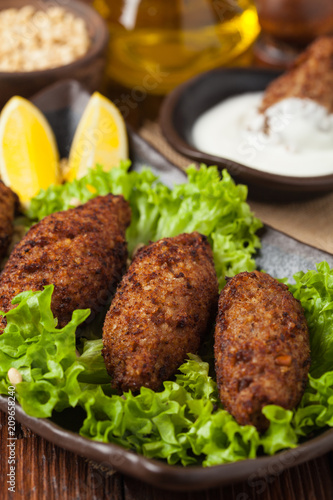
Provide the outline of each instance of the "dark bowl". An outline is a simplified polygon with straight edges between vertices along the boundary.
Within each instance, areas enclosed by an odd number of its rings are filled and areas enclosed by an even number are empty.
[[[29,97],[44,88],[58,81],[65,80],[71,78],[75,79],[84,85],[88,90],[92,92],[98,89],[101,83],[106,63],[107,51],[109,35],[108,28],[102,17],[98,14],[96,10],[87,4],[77,0],[71,0],[58,4],[73,13],[76,17],[80,17],[85,20],[91,41],[91,45],[86,54],[79,59],[69,64],[50,69],[26,72],[8,72],[0,71],[0,109],[13,95],[19,95],[25,97]],[[10,8],[20,8],[27,5],[31,5],[35,7],[39,10],[55,5],[54,0],[0,0],[0,10],[4,10]]]
[[[250,197],[288,199],[323,193],[333,190],[333,175],[309,177],[296,177],[273,174],[257,170],[240,163],[221,157],[208,154],[197,149],[191,141],[191,132],[194,124],[198,117],[215,105],[230,97],[247,92],[263,91],[270,82],[280,75],[279,71],[255,68],[237,68],[225,69],[222,68],[206,72],[178,87],[164,100],[160,115],[160,124],[164,135],[172,147],[181,154],[197,162],[202,162],[208,165],[216,165],[221,169],[226,168],[237,182],[248,184]]]

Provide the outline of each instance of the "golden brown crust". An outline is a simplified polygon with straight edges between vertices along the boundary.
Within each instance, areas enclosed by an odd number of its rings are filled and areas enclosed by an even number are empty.
[[[0,182],[0,260],[5,256],[12,239],[14,230],[13,223],[16,208],[18,204],[18,198],[16,194],[1,181]]]
[[[333,113],[333,36],[326,36],[318,39],[313,43],[309,47],[296,61],[291,69],[280,77],[273,81],[267,88],[260,108],[260,112],[264,112],[271,106],[284,99],[292,97],[312,99],[322,106],[326,107],[329,113]]]
[[[251,424],[256,426],[258,430],[264,430],[268,423],[261,411],[265,405],[276,404],[288,409],[294,408],[299,402],[305,389],[310,362],[309,333],[301,305],[288,290],[286,286],[280,283],[267,274],[255,271],[241,273],[228,281],[220,296],[215,336],[215,365],[220,398],[225,407],[241,425]]]
[[[163,239],[144,247],[138,251],[127,273],[119,286],[106,318],[103,331],[103,354],[108,372],[113,379],[112,385],[120,390],[138,391],[142,386],[157,390],[163,382],[171,377],[186,357],[187,353],[195,353],[198,349],[202,338],[208,330],[216,312],[218,296],[218,284],[211,249],[206,238],[198,233],[191,233]]]
[[[107,305],[107,300],[124,273],[127,256],[127,245],[125,239],[125,229],[129,225],[131,214],[129,206],[122,196],[100,196],[76,208],[50,215],[31,228],[26,235],[14,249],[4,269],[0,279],[0,310],[7,312],[14,307],[10,304],[14,296],[23,291],[30,290],[42,290],[44,286],[51,284],[55,286],[51,306],[60,328],[69,322],[75,309],[90,308],[93,315]],[[6,324],[4,318],[0,327],[2,332]]]

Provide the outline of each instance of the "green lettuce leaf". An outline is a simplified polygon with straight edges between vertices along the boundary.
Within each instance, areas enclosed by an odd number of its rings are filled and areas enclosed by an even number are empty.
[[[301,272],[297,273],[294,277],[296,284],[290,285],[289,289],[296,299],[300,300],[305,312],[306,317],[310,332],[311,354],[312,361],[310,370],[312,375],[317,377],[328,371],[333,370],[333,271],[325,261],[317,265],[317,270],[308,271],[307,273]]]
[[[5,314],[1,313],[7,319],[7,325],[4,332],[0,337],[0,393],[7,393],[7,389],[10,384],[8,377],[8,370],[13,367],[19,371],[23,378],[23,382],[17,385],[17,396],[25,412],[32,416],[45,417],[52,415],[53,409],[60,411],[70,404],[76,404],[81,391],[77,381],[78,374],[85,369],[84,365],[80,365],[76,360],[75,336],[76,328],[90,315],[90,310],[75,310],[71,321],[62,329],[56,329],[56,321],[50,308],[52,294],[54,287],[50,285],[40,292],[24,292],[16,296],[13,302],[18,306]]]
[[[98,195],[104,195],[108,193],[121,194],[129,201],[132,211],[132,219],[126,235],[130,253],[140,244],[146,244],[164,237],[172,237],[184,232],[198,231],[207,236],[213,249],[214,259],[220,286],[224,285],[226,275],[232,276],[241,271],[252,271],[255,267],[253,255],[260,246],[260,241],[255,232],[263,225],[253,215],[246,201],[247,189],[244,185],[236,185],[226,170],[222,172],[222,179],[217,168],[202,165],[198,171],[193,165],[187,169],[188,182],[178,185],[171,189],[162,184],[148,168],[140,172],[128,172],[129,162],[124,162],[118,167],[105,173],[100,165],[82,178],[60,186],[52,186],[40,192],[31,202],[26,214],[32,223],[56,211],[65,210],[74,206],[79,202],[83,203]]]
[[[294,447],[306,436],[327,426],[333,426],[333,371],[325,373],[319,378],[310,377],[308,386],[299,407],[293,412],[271,405],[264,408],[264,413],[270,422],[268,430],[261,436],[253,426],[240,426],[219,402],[216,382],[209,374],[209,364],[201,360],[199,356],[191,355],[179,369],[174,381],[164,382],[162,391],[156,392],[143,387],[137,396],[129,392],[121,396],[110,393],[110,380],[106,372],[101,353],[102,339],[84,341],[76,351],[76,328],[89,316],[89,311],[74,311],[72,321],[59,330],[50,308],[53,286],[49,286],[40,292],[24,292],[15,298],[16,308],[5,314],[8,323],[4,333],[0,338],[0,393],[7,394],[9,385],[8,370],[14,366],[21,374],[24,380],[16,386],[16,395],[25,412],[36,417],[51,417],[54,411],[61,411],[66,408],[81,406],[86,415],[79,434],[94,440],[115,443],[149,457],[164,459],[170,464],[180,463],[184,465],[201,464],[208,466],[256,457],[262,453],[273,454],[280,450]]]
[[[0,336],[0,393],[7,394],[9,385],[8,370],[13,367],[18,369],[24,380],[16,386],[17,397],[26,413],[36,417],[50,417],[63,409],[80,406],[86,415],[80,430],[81,435],[94,440],[115,443],[149,457],[162,459],[171,464],[201,464],[208,466],[256,457],[262,453],[273,454],[281,450],[294,447],[311,435],[333,425],[333,272],[326,263],[320,263],[315,271],[297,274],[290,290],[302,302],[309,325],[312,354],[312,366],[308,386],[298,408],[291,412],[274,405],[266,406],[263,411],[270,423],[268,430],[261,436],[253,426],[240,426],[219,402],[216,381],[209,375],[209,364],[191,354],[180,368],[173,381],[166,381],[159,393],[143,387],[137,396],[130,392],[120,396],[110,391],[110,381],[101,355],[102,341],[91,326],[84,331],[90,339],[76,340],[76,329],[89,316],[89,311],[74,311],[72,321],[62,329],[58,329],[50,307],[53,287],[47,287],[41,292],[25,292],[15,298],[16,308],[5,314],[7,321],[5,333]],[[130,250],[140,243],[195,230],[207,235],[212,246],[219,282],[223,286],[225,276],[254,268],[253,254],[259,246],[259,240],[255,233],[261,224],[253,216],[246,202],[247,192],[245,186],[236,186],[225,170],[221,179],[216,168],[203,166],[198,170],[191,166],[188,170],[188,182],[177,186],[172,190],[165,186],[147,169],[142,172],[128,172],[129,164],[125,163],[105,174],[101,167],[89,172],[85,178],[40,192],[32,201],[27,213],[30,224],[55,211],[67,209],[100,194],[122,194],[130,202],[132,210],[132,222],[127,232]]]

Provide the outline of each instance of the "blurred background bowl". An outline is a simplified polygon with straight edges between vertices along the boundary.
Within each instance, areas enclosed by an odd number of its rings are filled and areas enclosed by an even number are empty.
[[[46,87],[55,82],[72,78],[77,80],[82,84],[91,92],[99,89],[101,84],[106,63],[109,34],[106,23],[96,10],[86,3],[83,3],[77,0],[72,0],[69,2],[62,2],[56,5],[72,13],[76,17],[80,17],[85,21],[91,42],[91,44],[85,55],[69,64],[49,69],[25,72],[8,72],[0,71],[0,109],[14,95],[19,95],[25,97],[29,97]],[[55,2],[51,0],[0,0],[0,11],[11,8],[15,8],[19,9],[25,6],[30,5],[40,10],[55,6]]]
[[[268,84],[280,75],[280,71],[258,68],[220,68],[201,74],[178,87],[166,97],[161,108],[160,123],[163,135],[175,151],[186,157],[199,163],[203,162],[208,165],[217,165],[220,170],[226,168],[237,183],[244,183],[248,186],[250,197],[268,201],[274,200],[288,201],[328,192],[333,190],[333,174],[309,177],[297,177],[275,174],[258,170],[224,157],[213,155],[202,151],[195,146],[192,135],[193,128],[196,121],[201,115],[216,105],[231,97],[249,92],[264,91]]]

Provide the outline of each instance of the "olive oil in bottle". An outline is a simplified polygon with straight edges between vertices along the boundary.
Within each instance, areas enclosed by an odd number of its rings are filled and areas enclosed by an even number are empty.
[[[144,89],[147,93],[164,95],[180,83],[201,72],[218,66],[231,64],[233,60],[249,48],[259,33],[258,17],[253,0],[94,0],[94,5],[106,20],[110,30],[110,49],[108,67],[108,78],[126,87]]]

